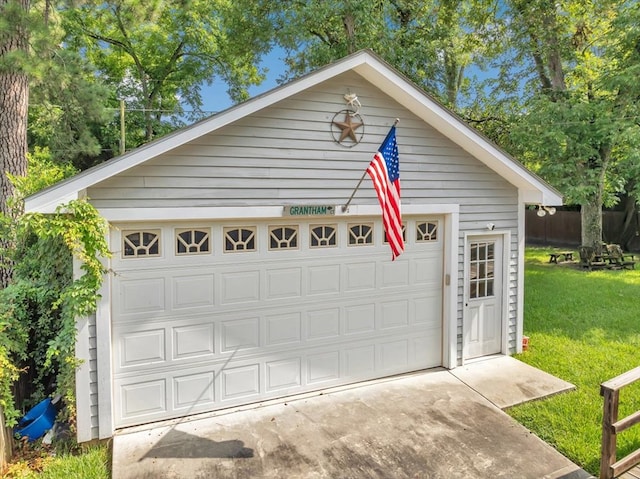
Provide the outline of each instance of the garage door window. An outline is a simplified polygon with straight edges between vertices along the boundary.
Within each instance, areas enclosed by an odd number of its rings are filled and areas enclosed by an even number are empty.
[[[349,246],[373,245],[373,223],[367,223],[365,224],[348,224],[348,230],[349,234],[348,243]]]
[[[416,242],[426,242],[437,241],[437,234],[438,226],[437,222],[416,222]]]
[[[402,232],[403,240],[406,244],[406,224],[403,223],[402,228]],[[384,244],[388,244],[389,242],[388,240],[386,230],[384,233]]]
[[[159,246],[160,240],[160,230],[146,230],[144,231],[123,231],[123,256],[127,258],[159,256],[160,252]]]
[[[239,227],[237,228],[224,228],[224,251],[229,252],[256,251],[256,227]]]
[[[210,252],[210,229],[181,229],[176,231],[176,255],[206,254]]]
[[[269,250],[289,250],[298,248],[298,226],[269,226]]]
[[[333,224],[331,225],[310,225],[310,248],[318,248],[333,247],[337,246],[337,225]]]

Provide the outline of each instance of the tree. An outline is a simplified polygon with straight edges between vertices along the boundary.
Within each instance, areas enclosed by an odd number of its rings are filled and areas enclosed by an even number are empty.
[[[0,0],[0,195],[0,215],[9,215],[13,213],[8,204],[8,200],[13,194],[13,187],[6,174],[25,175],[27,166],[27,122],[29,87],[27,74],[24,68],[24,60],[27,54],[28,40],[27,16],[30,5],[29,0]],[[11,274],[11,266],[7,264],[4,256],[0,253],[0,290],[7,285]],[[0,243],[0,251],[7,246],[5,238]]]
[[[42,2],[35,0],[0,0],[0,216],[11,217],[21,213],[20,202],[9,205],[15,192],[9,177],[25,176],[28,166],[27,151],[36,147],[47,148],[55,160],[64,162],[75,161],[80,157],[96,156],[101,148],[95,137],[96,126],[104,120],[100,94],[90,73],[84,69],[83,74],[78,74],[84,67],[81,57],[73,52],[61,49],[62,33],[60,29],[54,3],[49,0]],[[11,263],[0,252],[0,288],[5,287],[11,275]],[[0,251],[11,247],[5,238],[0,243]]]
[[[162,119],[172,114],[179,115],[184,113],[183,106],[191,107],[198,115],[202,104],[200,85],[221,77],[228,86],[228,92],[236,101],[248,98],[247,87],[262,81],[263,76],[256,66],[261,55],[268,49],[271,32],[269,17],[269,2],[242,0],[231,2],[223,0],[195,0],[186,4],[180,0],[141,2],[136,0],[110,1],[106,2],[91,0],[65,12],[69,43],[76,49],[82,49],[98,70],[106,83],[113,87],[118,98],[113,99],[115,108],[119,99],[126,100],[128,110],[142,111],[143,136],[134,145],[153,139],[162,127]]]
[[[294,77],[334,61],[359,49],[368,48],[373,50],[423,88],[448,106],[461,111],[475,101],[475,95],[482,93],[474,90],[474,83],[467,73],[470,66],[482,67],[486,57],[494,54],[499,26],[495,21],[497,1],[493,0],[433,0],[422,2],[407,0],[382,0],[374,2],[363,0],[344,0],[299,2],[288,0],[276,21],[278,42],[288,51],[288,77]]]
[[[636,117],[629,115],[629,108],[635,108],[635,101],[612,84],[612,77],[619,77],[618,62],[610,56],[619,41],[619,33],[613,26],[629,9],[624,1],[566,1],[559,4],[549,0],[513,0],[509,2],[515,41],[513,45],[521,56],[529,58],[533,79],[527,84],[533,93],[523,105],[523,112],[512,126],[513,141],[511,147],[526,164],[561,190],[569,203],[581,205],[582,229],[582,244],[600,248],[602,240],[602,207],[614,205],[624,191],[627,180],[637,175],[633,166],[639,135]]]
[[[101,83],[90,66],[78,53],[67,48],[56,47],[44,58],[38,58],[40,65],[39,72],[30,77],[30,97],[28,133],[29,152],[34,152],[36,148],[48,150],[54,162],[60,164],[70,164],[79,169],[85,169],[114,154],[105,155],[104,139],[103,128],[109,120],[111,115],[107,107],[109,90]]]

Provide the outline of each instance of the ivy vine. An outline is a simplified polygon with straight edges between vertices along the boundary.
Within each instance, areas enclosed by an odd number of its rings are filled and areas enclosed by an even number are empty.
[[[80,361],[75,356],[77,318],[91,315],[95,312],[105,271],[101,259],[109,257],[107,242],[108,225],[93,206],[85,200],[75,200],[57,208],[53,214],[27,213],[0,217],[0,234],[6,247],[0,256],[11,260],[13,264],[13,276],[9,285],[0,291],[0,405],[3,409],[7,426],[13,426],[26,408],[49,396],[60,395],[63,399],[64,408],[59,418],[68,422],[74,429],[76,416],[75,397],[75,373]],[[73,278],[73,257],[80,261],[82,274]]]
[[[92,315],[95,311],[105,270],[100,259],[109,257],[106,239],[108,225],[92,205],[84,200],[75,200],[58,208],[54,214],[48,215],[37,213],[22,215],[10,224],[14,240],[11,255],[15,263],[13,279],[10,285],[0,292],[0,333],[3,338],[0,356],[0,368],[0,403],[3,407],[7,425],[14,425],[21,405],[15,404],[11,386],[21,374],[29,373],[31,387],[26,402],[32,404],[47,395],[60,394],[64,400],[65,408],[63,418],[75,425],[75,371],[79,364],[75,354],[77,318]],[[82,275],[73,279],[73,256],[81,262]]]

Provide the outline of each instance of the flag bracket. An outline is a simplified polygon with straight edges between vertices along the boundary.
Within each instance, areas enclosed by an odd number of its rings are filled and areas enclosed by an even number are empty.
[[[353,199],[353,198],[364,180],[367,174],[366,169],[359,181],[351,195],[348,200],[342,207],[342,212],[346,212],[348,210],[349,206]],[[394,122],[393,126],[395,126],[399,123],[400,119],[396,118]]]

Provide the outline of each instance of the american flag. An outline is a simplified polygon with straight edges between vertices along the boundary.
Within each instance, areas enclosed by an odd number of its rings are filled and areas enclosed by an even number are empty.
[[[395,126],[393,126],[378,150],[369,166],[367,171],[373,182],[382,210],[383,224],[392,253],[392,261],[404,251],[404,243],[402,229],[399,172],[399,155],[395,131]]]

